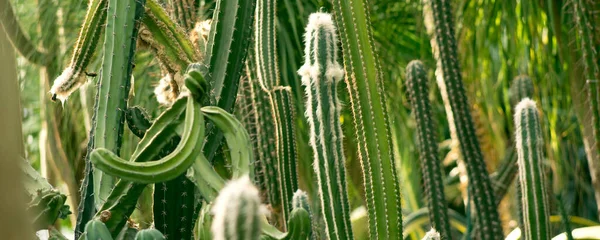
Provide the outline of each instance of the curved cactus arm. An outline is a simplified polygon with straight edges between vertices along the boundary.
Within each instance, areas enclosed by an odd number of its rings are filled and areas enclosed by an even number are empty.
[[[313,150],[314,168],[317,175],[322,214],[325,221],[326,234],[329,239],[353,239],[350,222],[350,216],[345,173],[345,161],[342,142],[343,135],[339,120],[341,105],[337,96],[336,84],[343,78],[343,70],[337,61],[337,36],[331,15],[326,13],[312,13],[309,18],[309,22],[306,28],[305,41],[306,45],[305,52],[305,63],[298,72],[302,77],[302,83],[306,86],[307,108],[306,116],[310,127],[310,144]]]
[[[428,209],[430,214],[430,220],[433,228],[437,229],[443,239],[449,239],[451,236],[446,203],[444,192],[444,186],[441,163],[438,158],[436,126],[429,101],[429,87],[425,68],[420,61],[415,60],[410,62],[406,69],[406,83],[411,105],[417,125],[417,135],[423,181]]]
[[[363,173],[365,196],[369,220],[369,232],[372,240],[385,235],[390,239],[402,239],[402,231],[401,199],[396,164],[391,137],[383,80],[383,72],[378,61],[370,23],[369,7],[371,0],[333,0],[333,7],[342,45],[346,75],[345,79],[353,113],[354,127],[357,138],[356,143]]]
[[[475,217],[480,239],[502,239],[503,235],[496,203],[495,196],[477,136],[462,78],[458,57],[453,18],[450,0],[423,0],[427,29],[431,36],[432,50],[437,61],[436,77],[446,109],[446,113],[451,131],[452,139],[459,142],[462,158],[466,166],[468,178],[468,191],[471,196],[477,196],[471,198],[475,211]]]
[[[21,27],[16,17],[12,6],[9,0],[0,0],[0,9],[3,9],[0,12],[0,24],[4,29],[10,41],[17,51],[24,57],[29,61],[35,64],[41,65],[45,65],[49,58],[46,53],[38,50],[35,46],[29,39]]]
[[[192,98],[188,98],[186,110],[185,123],[180,143],[174,151],[167,156],[157,161],[145,162],[131,162],[120,158],[115,154],[109,150],[100,148],[93,151],[90,158],[97,168],[104,172],[121,178],[122,179],[139,183],[151,183],[167,181],[176,177],[185,172],[193,163],[201,153],[201,149],[197,145],[198,141],[204,138],[204,120],[200,108],[200,104],[195,102]]]
[[[251,141],[247,132],[243,126],[243,124],[232,115],[221,108],[213,106],[202,107],[202,111],[206,117],[214,123],[223,133],[228,146],[231,158],[232,170],[232,177],[235,179],[247,174],[252,178],[254,178],[254,158]]]
[[[106,23],[108,0],[93,0],[89,2],[88,9],[74,50],[71,62],[65,70],[55,79],[50,91],[53,100],[59,99],[63,102],[86,81],[86,69],[94,53],[103,30]]]
[[[516,106],[516,112],[514,117],[516,129],[515,133],[516,139],[516,146],[518,154],[519,176],[522,209],[521,213],[523,224],[522,232],[526,239],[538,239],[543,240],[550,239],[551,231],[549,217],[549,202],[547,188],[547,183],[544,175],[543,156],[543,152],[544,144],[540,127],[540,121],[537,108],[535,102],[528,98],[525,98]]]
[[[200,154],[198,158],[187,172],[186,176],[195,184],[203,198],[210,202],[214,200],[217,196],[220,189],[222,189],[225,184],[225,180],[216,172],[203,154]]]
[[[95,219],[103,218],[103,221],[112,236],[115,237],[119,234],[136,207],[138,199],[146,186],[146,184],[138,184],[123,180],[118,180],[106,201],[95,215]]]

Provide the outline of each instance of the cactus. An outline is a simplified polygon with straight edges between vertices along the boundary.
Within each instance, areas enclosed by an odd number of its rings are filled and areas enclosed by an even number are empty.
[[[348,1],[344,0],[333,0],[333,6],[342,44],[346,74],[346,83],[349,94],[357,139],[358,159],[360,160],[363,173],[365,196],[369,220],[369,232],[372,239],[376,239],[380,236],[388,236],[388,239],[402,239],[401,201],[392,143],[383,84],[383,74],[377,58],[370,24],[369,7],[369,0]]]
[[[546,180],[544,175],[543,156],[543,152],[544,144],[540,127],[540,121],[535,102],[528,98],[522,100],[516,107],[515,120],[516,129],[515,134],[518,157],[520,190],[521,194],[521,215],[523,222],[523,227],[522,232],[526,239],[550,239],[549,210],[548,194]]]
[[[83,234],[83,238],[89,240],[102,239],[111,240],[113,239],[110,234],[110,233],[105,225],[102,221],[96,219],[88,222],[85,227],[85,231]]]
[[[161,232],[156,229],[146,229],[139,231],[135,236],[135,240],[162,240],[166,239]]]
[[[429,90],[425,67],[420,61],[413,61],[408,64],[406,71],[406,83],[411,105],[413,110],[417,126],[421,167],[426,198],[430,216],[431,227],[439,230],[438,236],[441,235],[443,239],[450,239],[451,235],[446,204],[445,199],[441,164],[438,158],[437,139],[435,132],[436,126],[429,101]]]
[[[38,50],[34,44],[29,40],[24,31],[19,24],[13,8],[10,1],[6,1],[2,0],[4,1],[0,1],[0,9],[4,9],[0,13],[0,24],[6,33],[8,38],[8,39],[18,52],[29,61],[35,64],[42,65],[46,65],[47,61],[50,59],[47,53],[42,51]]]
[[[442,235],[434,228],[431,229],[431,230],[427,232],[425,236],[424,236],[422,240],[440,240]]]
[[[437,61],[437,80],[446,108],[446,113],[452,134],[452,138],[459,141],[462,159],[465,163],[469,180],[468,191],[470,196],[477,196],[472,198],[476,216],[476,222],[480,239],[501,239],[503,235],[496,204],[496,200],[477,137],[462,79],[461,72],[458,60],[453,19],[449,0],[424,0],[424,14],[426,18],[426,25],[431,36],[432,49]]]
[[[276,9],[277,1],[273,0],[259,0],[256,9],[256,17],[254,30],[255,34],[254,46],[257,78],[262,88],[268,90],[280,85],[279,66],[277,61],[276,40]]]
[[[72,59],[67,68],[63,71],[61,75],[56,78],[50,91],[53,100],[59,99],[63,102],[86,81],[86,69],[94,53],[101,35],[103,28],[102,26],[106,23],[108,0],[91,0],[89,3],[88,9],[74,50]]]
[[[206,57],[204,60],[204,65],[208,66],[208,73],[205,77],[211,88],[212,104],[204,104],[217,106],[228,112],[232,112],[238,89],[240,79],[252,33],[256,0],[217,0],[212,20],[208,42],[206,48]],[[207,141],[203,148],[203,152],[205,153],[208,160],[212,163],[213,158],[216,153],[222,138],[222,134],[212,127],[207,127]]]
[[[102,171],[125,180],[140,183],[149,183],[162,182],[170,180],[185,172],[193,163],[201,153],[201,149],[196,144],[199,140],[204,138],[204,119],[201,112],[199,103],[197,103],[191,98],[186,98],[187,102],[185,123],[180,143],[175,150],[165,157],[157,161],[145,162],[130,162],[119,157],[110,150],[103,148],[98,148],[92,151],[90,159],[94,164],[94,166]]]
[[[189,30],[193,28],[196,21],[198,11],[197,6],[194,0],[168,0],[166,6],[170,16],[177,21],[178,25],[184,29]]]
[[[526,75],[519,75],[513,79],[512,83],[511,83],[509,91],[509,95],[511,106],[516,106],[522,99],[527,98],[533,98],[534,88],[533,83],[530,77]]]
[[[135,0],[110,1],[107,12],[108,17],[105,34],[102,74],[98,84],[92,131],[88,145],[88,154],[86,158],[85,176],[82,186],[82,194],[75,235],[77,239],[84,225],[94,213],[94,208],[100,208],[114,185],[114,179],[100,171],[93,171],[89,157],[95,148],[105,148],[117,154],[120,150],[124,119],[124,113],[122,109],[126,109],[127,100],[129,95],[130,79],[132,71],[139,21],[142,15],[145,1]]]
[[[125,116],[126,121],[128,126],[132,133],[138,137],[142,139],[145,133],[152,125],[151,119],[148,114],[145,110],[138,106],[128,107]]]
[[[337,34],[330,14],[322,13],[314,13],[310,15],[305,35],[306,48],[305,53],[305,63],[298,72],[302,77],[302,83],[306,86],[307,104],[306,116],[310,127],[310,144],[313,150],[314,158],[314,167],[318,177],[319,193],[321,197],[321,204],[322,214],[325,220],[325,226],[328,239],[353,239],[351,230],[345,172],[345,159],[343,154],[342,141],[343,137],[339,120],[341,105],[337,97],[337,84],[343,77],[343,70],[337,61]]]
[[[211,229],[214,240],[258,240],[260,237],[260,201],[259,192],[251,182],[248,176],[242,176],[241,178],[231,181],[222,189],[214,203],[213,210],[214,216]]]

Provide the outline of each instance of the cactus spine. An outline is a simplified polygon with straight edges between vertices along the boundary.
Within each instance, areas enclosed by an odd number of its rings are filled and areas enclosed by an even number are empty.
[[[423,179],[423,183],[427,200],[427,205],[429,209],[429,216],[432,227],[438,230],[443,239],[450,239],[451,235],[444,192],[444,184],[442,176],[442,170],[437,155],[437,138],[435,132],[436,126],[429,101],[429,90],[425,67],[420,61],[413,61],[408,64],[406,71],[406,77],[408,93],[417,125],[418,138],[419,144],[418,144],[421,161],[421,168]]]
[[[401,201],[390,130],[390,126],[386,106],[383,83],[383,73],[378,62],[371,30],[369,11],[369,0],[358,0],[354,1],[340,0],[333,0],[333,7],[341,37],[344,60],[344,67],[346,71],[346,83],[349,93],[357,139],[358,158],[360,159],[363,175],[369,222],[369,232],[372,239],[376,239],[381,236],[386,236],[390,239],[402,239]]]
[[[314,158],[314,167],[318,177],[319,193],[321,200],[321,207],[328,239],[353,239],[351,230],[345,172],[345,162],[343,153],[341,125],[339,121],[341,105],[337,97],[337,84],[343,77],[343,68],[338,64],[337,37],[336,30],[331,15],[326,13],[314,13],[310,15],[305,35],[305,63],[298,72],[302,77],[302,83],[306,86],[307,108],[306,116],[310,127],[310,144],[313,150]]]
[[[93,125],[88,146],[88,155],[96,148],[105,148],[115,153],[119,154],[123,130],[124,114],[129,94],[130,83],[137,37],[139,21],[143,13],[145,1],[135,0],[127,0],[125,1],[110,1],[108,5],[106,31],[104,45],[104,56],[102,64],[102,75],[97,85],[98,87],[93,120]],[[82,194],[75,236],[77,238],[83,229],[83,224],[90,220],[95,208],[100,208],[114,185],[114,179],[104,174],[100,171],[93,171],[89,157],[86,161],[85,178],[82,185]]]
[[[431,35],[433,52],[437,60],[437,82],[441,91],[446,107],[446,112],[453,138],[459,141],[462,157],[465,163],[469,180],[468,189],[473,201],[476,214],[476,221],[481,239],[502,239],[503,235],[496,206],[496,200],[477,137],[470,111],[470,107],[466,96],[457,55],[457,46],[455,38],[454,24],[452,20],[450,1],[446,0],[425,0],[424,13],[428,30]]]
[[[260,217],[260,199],[258,190],[251,182],[248,176],[244,176],[238,179],[233,180],[226,185],[220,192],[214,203],[213,210],[214,216],[211,229],[214,240],[256,240],[260,239],[261,224]]]
[[[535,102],[530,99],[526,98],[519,103],[516,108],[515,120],[516,130],[515,134],[516,138],[516,146],[518,154],[519,178],[521,196],[523,228],[522,231],[526,239],[550,239],[549,210],[548,194],[546,180],[544,175],[543,156],[542,152],[543,144],[542,133],[540,127],[540,121]]]

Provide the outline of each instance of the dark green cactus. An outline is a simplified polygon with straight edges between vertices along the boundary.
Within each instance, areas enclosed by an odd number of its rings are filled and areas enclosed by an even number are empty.
[[[132,133],[138,137],[142,139],[145,133],[151,126],[152,122],[150,118],[145,110],[138,106],[128,107],[125,116],[127,124]]]
[[[524,98],[516,107],[515,120],[516,129],[515,134],[518,157],[520,190],[521,194],[521,218],[523,222],[522,235],[527,239],[550,239],[551,231],[549,217],[549,212],[550,208],[547,187],[548,186],[544,175],[543,152],[544,144],[540,127],[540,121],[537,108],[535,102],[528,98]]]
[[[475,215],[479,238],[484,239],[502,239],[503,235],[492,185],[485,164],[475,129],[463,83],[458,59],[452,11],[449,0],[427,0],[424,4],[424,10],[428,31],[431,35],[433,52],[437,60],[438,72],[437,80],[446,108],[446,113],[452,132],[453,138],[459,142],[462,158],[465,163],[469,180],[468,189],[470,196],[477,196],[471,198],[475,211]]]
[[[108,0],[92,0],[89,4],[87,12],[74,50],[72,59],[69,65],[60,76],[56,78],[50,91],[53,100],[59,99],[63,102],[86,81],[87,70],[86,69],[94,53],[101,35],[103,27],[106,23]]]
[[[432,227],[437,230],[442,239],[450,239],[451,235],[444,190],[441,162],[438,158],[438,143],[436,133],[436,126],[432,112],[432,108],[429,101],[429,87],[425,68],[420,61],[415,60],[409,63],[406,69],[406,85],[411,105],[417,125],[417,135],[423,181],[430,220]]]
[[[346,84],[350,100],[356,134],[356,147],[363,172],[365,200],[368,212],[370,237],[375,240],[381,236],[386,236],[390,239],[402,239],[402,222],[401,201],[398,177],[396,173],[396,165],[397,160],[394,154],[392,142],[383,81],[383,72],[380,65],[373,38],[369,6],[371,1],[367,0],[333,0],[332,2],[341,41],[344,58],[344,68],[346,72]]]
[[[302,81],[306,88],[307,101],[306,105],[307,110],[306,115],[310,128],[310,144],[313,150],[314,158],[314,167],[318,178],[319,192],[321,199],[321,208],[328,239],[352,239],[353,237],[350,221],[345,171],[345,161],[342,142],[343,136],[339,120],[340,116],[341,105],[337,96],[337,83],[342,80],[344,72],[337,60],[338,56],[337,49],[337,33],[331,15],[326,13],[313,13],[309,18],[309,22],[306,28],[305,38],[306,36],[305,64],[298,72],[302,77]]]
[[[509,95],[511,104],[514,108],[522,99],[527,98],[533,98],[534,88],[533,83],[530,77],[526,75],[520,75],[515,77],[512,82],[510,86]]]
[[[83,238],[81,239],[94,240],[100,239],[105,240],[110,240],[114,239],[112,238],[110,233],[105,225],[102,221],[95,219],[97,220],[92,220],[87,223],[85,227],[85,231],[82,236]]]
[[[229,182],[220,192],[214,203],[213,208],[214,217],[212,223],[212,234],[214,240],[259,240],[261,230],[260,209],[261,209],[260,202],[259,191],[251,182],[248,176],[243,176],[240,178]]]
[[[145,0],[125,0],[123,1],[110,1],[107,10],[107,19],[102,68],[102,74],[97,86],[98,86],[92,127],[86,160],[85,178],[82,184],[82,195],[80,204],[75,237],[77,238],[83,229],[84,224],[90,220],[94,213],[96,208],[100,208],[109,195],[111,190],[115,183],[115,179],[97,170],[93,170],[89,157],[95,148],[104,148],[117,154],[119,154],[123,130],[124,114],[128,98],[139,23],[144,11]]]

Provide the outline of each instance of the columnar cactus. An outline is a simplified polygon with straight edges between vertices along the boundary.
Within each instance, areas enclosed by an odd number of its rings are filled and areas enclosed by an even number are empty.
[[[363,172],[364,189],[369,221],[369,232],[372,240],[386,235],[389,239],[402,239],[402,224],[401,201],[398,177],[396,173],[396,163],[390,131],[390,123],[386,107],[386,99],[383,81],[383,72],[379,64],[370,23],[369,6],[369,0],[333,0],[332,3],[341,40],[344,58],[344,68],[346,72],[346,84],[349,95],[353,116],[356,135],[356,147]]]
[[[420,61],[413,61],[408,64],[406,71],[406,82],[408,94],[410,98],[411,105],[417,125],[417,130],[418,144],[421,161],[421,168],[423,179],[423,183],[429,211],[429,216],[432,227],[438,230],[443,239],[450,239],[451,235],[445,198],[441,164],[437,156],[438,155],[436,131],[436,126],[429,101],[429,90],[425,67]]]
[[[520,75],[515,77],[512,82],[510,86],[509,94],[511,106],[516,106],[522,99],[527,98],[533,98],[534,88],[533,83],[530,77],[526,75]]]
[[[338,62],[337,37],[336,31],[331,15],[326,13],[315,13],[310,16],[305,35],[305,63],[298,72],[302,77],[302,82],[305,86],[307,98],[306,109],[306,115],[310,128],[310,144],[313,150],[314,158],[314,167],[317,174],[322,215],[325,221],[325,226],[328,239],[352,239],[347,192],[345,170],[345,161],[342,142],[343,135],[339,120],[341,105],[337,97],[337,84],[343,77],[344,72]]]
[[[516,127],[515,135],[516,139],[516,146],[518,154],[519,176],[519,183],[521,195],[521,217],[523,224],[522,234],[527,240],[536,239],[550,239],[549,210],[549,204],[546,180],[544,175],[543,156],[542,150],[544,146],[540,125],[540,121],[535,102],[530,99],[526,98],[519,103],[516,108],[516,113],[514,118]]]
[[[211,229],[214,240],[256,240],[260,239],[261,227],[260,214],[261,208],[259,192],[257,188],[252,184],[248,176],[244,176],[230,182],[220,191],[218,198],[214,202],[213,211],[214,215]]]
[[[79,88],[86,81],[86,69],[95,50],[104,26],[106,23],[108,0],[91,0],[89,5],[73,54],[71,62],[67,68],[63,72],[55,81],[50,91],[53,100],[60,99],[63,103],[69,96],[69,95]]]
[[[446,113],[452,133],[452,138],[458,140],[469,180],[468,189],[470,195],[474,205],[479,236],[482,239],[503,239],[503,234],[496,205],[495,196],[477,136],[470,110],[470,106],[464,88],[458,59],[452,11],[449,0],[424,0],[424,11],[426,25],[431,36],[432,49],[437,61],[437,80],[446,108]]]

